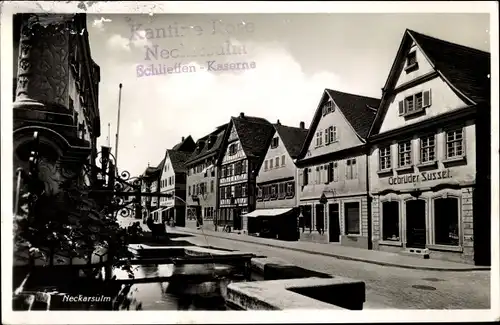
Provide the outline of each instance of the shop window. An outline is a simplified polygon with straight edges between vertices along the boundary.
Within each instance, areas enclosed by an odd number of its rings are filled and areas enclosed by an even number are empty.
[[[399,218],[399,202],[395,201],[389,202],[382,202],[382,239],[389,241],[400,241]]]
[[[345,231],[346,235],[356,234],[360,235],[360,206],[359,202],[350,202],[348,203],[344,203],[345,225]]]
[[[442,245],[459,246],[459,219],[458,210],[459,200],[456,198],[440,198],[435,200],[434,201],[434,240],[435,244]]]

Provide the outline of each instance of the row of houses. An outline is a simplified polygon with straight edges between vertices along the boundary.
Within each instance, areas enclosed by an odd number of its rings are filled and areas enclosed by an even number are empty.
[[[490,54],[408,30],[404,35],[380,98],[374,98],[327,89],[323,92],[308,130],[302,121],[296,126],[286,126],[242,113],[195,142],[190,135],[171,149],[166,150],[164,158],[157,167],[148,167],[144,174],[144,186],[160,193],[173,193],[173,198],[152,198],[149,203],[156,219],[167,220],[175,226],[231,229],[245,235],[255,234],[286,240],[299,240],[351,246],[480,264],[488,264],[490,253],[490,160]],[[476,150],[476,144],[481,144],[482,150]]]

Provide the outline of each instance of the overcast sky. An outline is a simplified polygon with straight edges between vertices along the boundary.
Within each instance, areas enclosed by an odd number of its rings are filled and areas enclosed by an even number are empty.
[[[156,166],[163,157],[165,150],[180,141],[181,137],[191,135],[195,140],[242,112],[248,115],[263,117],[274,123],[278,118],[282,124],[297,126],[303,120],[308,127],[324,88],[330,88],[342,91],[375,97],[379,97],[406,27],[428,35],[480,49],[489,52],[489,16],[485,14],[278,14],[215,15],[211,14],[141,15],[100,15],[88,14],[88,23],[92,55],[101,68],[100,96],[99,100],[102,130],[100,144],[107,145],[108,123],[111,123],[111,147],[115,146],[119,83],[123,83],[119,147],[119,168],[135,175],[142,173],[149,163]],[[137,65],[173,66],[177,63],[194,67],[198,72],[137,77]],[[225,62],[255,62],[255,69],[240,71],[207,71],[208,61]],[[204,47],[206,53],[221,47],[226,42],[245,48],[246,54],[202,57],[199,49]],[[192,54],[199,53],[197,57],[154,59],[149,52],[149,61],[145,55],[155,47],[178,53]],[[164,28],[167,33],[163,38],[147,39],[146,28]],[[177,27],[182,36],[168,37],[168,26]],[[222,27],[230,31],[235,25],[237,30],[229,35]],[[214,35],[213,20],[217,26]]]

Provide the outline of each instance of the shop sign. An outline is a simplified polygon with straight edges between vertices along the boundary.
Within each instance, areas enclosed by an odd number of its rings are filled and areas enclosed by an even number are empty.
[[[452,178],[451,174],[449,169],[445,169],[447,170],[428,172],[424,172],[416,174],[412,174],[401,176],[395,176],[397,177],[392,176],[388,178],[389,185],[395,185],[413,183],[411,184],[422,182],[437,180],[447,179]]]

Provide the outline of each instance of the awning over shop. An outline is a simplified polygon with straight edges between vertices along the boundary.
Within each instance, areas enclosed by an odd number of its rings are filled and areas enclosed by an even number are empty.
[[[259,209],[243,215],[243,216],[250,217],[254,217],[273,216],[278,216],[289,212],[294,208],[278,208],[274,209]]]

